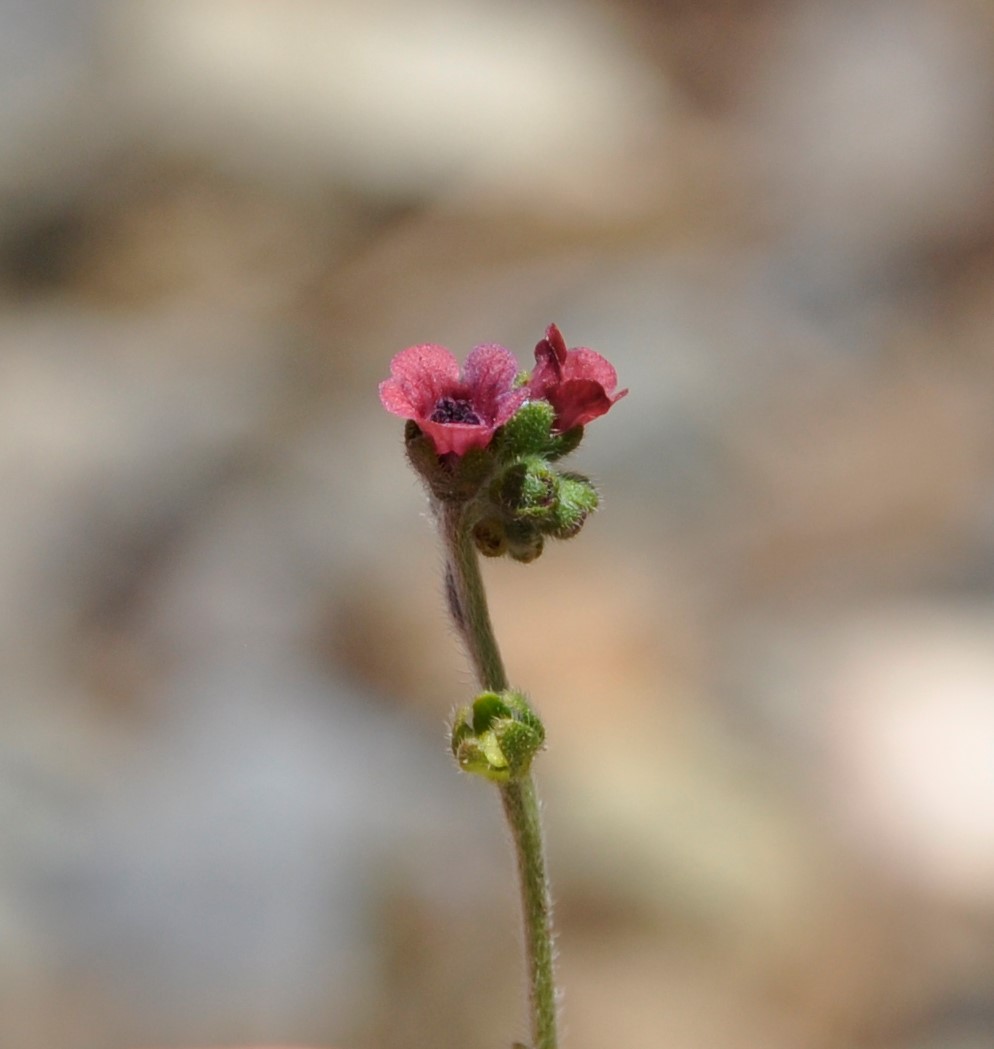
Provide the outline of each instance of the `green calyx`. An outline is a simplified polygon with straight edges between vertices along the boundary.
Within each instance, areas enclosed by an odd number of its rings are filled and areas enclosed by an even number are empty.
[[[543,725],[522,694],[513,690],[499,692],[484,692],[477,696],[472,705],[460,708],[453,719],[451,734],[451,749],[460,769],[496,782],[506,782],[524,777],[528,772],[534,757],[544,744],[545,734]]]
[[[550,462],[563,457],[578,446],[583,436],[583,427],[576,427],[563,434],[554,433],[555,411],[547,401],[537,400],[524,404],[495,436],[495,453],[507,463],[523,456],[539,456]]]
[[[587,518],[598,507],[599,499],[597,491],[587,478],[577,473],[562,473],[558,479],[558,484],[556,509],[553,520],[554,526],[547,534],[559,539],[571,538],[578,534]]]
[[[475,497],[494,470],[494,458],[489,449],[473,449],[460,456],[439,456],[431,439],[412,421],[407,421],[405,428],[405,447],[409,461],[414,470],[422,477],[436,499],[442,502],[469,502]]]

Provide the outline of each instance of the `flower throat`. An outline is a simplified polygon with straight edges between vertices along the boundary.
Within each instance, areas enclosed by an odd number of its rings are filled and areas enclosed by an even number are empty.
[[[444,423],[451,423],[477,425],[481,423],[481,419],[473,409],[468,400],[449,397],[443,397],[438,400],[430,418],[431,422]]]

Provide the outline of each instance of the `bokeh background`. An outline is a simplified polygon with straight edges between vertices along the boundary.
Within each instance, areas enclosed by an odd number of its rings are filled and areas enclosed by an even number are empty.
[[[373,1049],[503,1047],[525,1032],[511,862],[493,791],[456,773],[444,749],[445,718],[473,687],[442,608],[436,546],[422,493],[402,459],[400,422],[380,410],[375,391],[393,353],[412,342],[504,342],[526,366],[547,323],[611,357],[632,394],[592,427],[574,462],[602,486],[603,509],[574,543],[553,545],[535,565],[487,564],[493,611],[514,681],[531,690],[551,737],[539,767],[557,893],[568,1049],[980,1049],[994,1044],[994,14],[988,0],[638,0],[531,3],[502,0],[5,0],[0,3],[0,690],[0,1044],[16,1049],[124,1049],[278,1041]]]

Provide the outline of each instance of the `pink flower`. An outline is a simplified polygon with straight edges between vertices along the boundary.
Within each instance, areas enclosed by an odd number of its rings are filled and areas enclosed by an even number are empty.
[[[469,354],[461,374],[456,359],[446,348],[432,344],[422,344],[407,348],[396,355],[391,362],[391,377],[379,385],[381,403],[389,412],[413,421],[432,439],[437,453],[462,455],[471,449],[484,448],[490,443],[496,428],[504,424],[517,410],[529,395],[526,387],[513,387],[518,365],[510,351],[496,344],[479,345]]]
[[[556,412],[555,429],[561,432],[586,424],[607,412],[611,406],[628,393],[627,389],[616,391],[617,375],[613,366],[599,353],[584,347],[568,349],[556,324],[550,324],[545,337],[535,348],[536,366],[529,385],[529,394],[532,399],[544,399],[552,405]]]

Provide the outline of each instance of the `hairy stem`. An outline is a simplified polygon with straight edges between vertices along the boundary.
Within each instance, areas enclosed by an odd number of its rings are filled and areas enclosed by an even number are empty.
[[[509,686],[501,655],[493,631],[477,554],[471,535],[471,521],[467,509],[460,504],[445,504],[441,512],[442,529],[446,548],[446,590],[452,617],[466,645],[480,684],[483,689],[500,692]]]
[[[520,884],[528,975],[532,1049],[557,1049],[557,999],[553,968],[554,955],[550,890],[545,865],[539,806],[533,779],[529,775],[500,785],[502,803],[514,843]],[[446,548],[446,589],[452,617],[466,645],[482,689],[500,692],[508,688],[508,681],[491,622],[477,554],[471,535],[472,521],[466,507],[447,503],[440,511],[442,532]]]
[[[554,951],[550,891],[545,867],[539,805],[532,776],[528,774],[525,778],[503,784],[499,787],[506,817],[514,839],[520,883],[524,919],[526,955],[529,973],[529,991],[532,1039],[535,1049],[556,1049],[557,996],[554,979]]]

